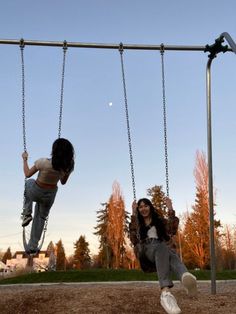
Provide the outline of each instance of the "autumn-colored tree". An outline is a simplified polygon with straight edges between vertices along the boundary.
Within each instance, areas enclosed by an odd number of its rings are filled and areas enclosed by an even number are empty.
[[[108,204],[108,216],[107,235],[108,243],[112,250],[113,256],[113,267],[118,268],[122,266],[125,252],[124,243],[125,245],[125,236],[128,232],[128,215],[125,210],[125,205],[123,197],[121,191],[119,183],[115,181],[112,187],[112,194],[110,197]]]
[[[56,270],[65,270],[66,266],[66,260],[64,247],[61,238],[56,244],[56,257],[57,255],[56,262]]]
[[[10,247],[8,247],[7,251],[3,254],[2,261],[2,262],[6,264],[6,262],[7,260],[12,258],[12,255]]]
[[[89,244],[86,240],[85,236],[83,236],[81,235],[77,241],[74,244],[75,251],[74,252],[74,264],[77,269],[85,269],[90,267],[91,263],[91,259],[90,255]]]
[[[74,267],[74,255],[68,255],[70,256],[66,257],[66,270],[72,270]]]
[[[183,249],[182,251],[184,260],[186,264],[195,264],[195,268],[196,267],[203,269],[209,268],[210,264],[210,255],[209,222],[209,216],[208,193],[208,167],[205,155],[204,153],[197,152],[196,157],[196,165],[194,171],[195,180],[196,184],[196,195],[195,204],[192,208],[193,212],[189,213],[185,222],[183,232]],[[218,234],[217,229],[220,225],[220,221],[215,221],[215,225],[216,235]]]

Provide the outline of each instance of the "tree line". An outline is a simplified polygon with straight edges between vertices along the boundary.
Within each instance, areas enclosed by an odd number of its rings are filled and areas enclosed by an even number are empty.
[[[57,256],[55,267],[56,270],[97,268],[109,268],[113,269],[124,268],[130,269],[135,268],[139,268],[139,264],[136,258],[129,238],[128,225],[130,220],[130,216],[126,209],[125,203],[119,183],[115,181],[112,187],[112,192],[107,202],[101,203],[101,207],[96,212],[97,222],[94,233],[98,237],[99,245],[98,253],[92,256],[85,235],[81,235],[78,240],[74,243],[74,253],[70,256],[66,257],[64,246],[61,239],[54,245],[51,240],[47,248],[47,253],[53,252]],[[202,152],[197,152],[194,173],[196,188],[195,200],[191,211],[187,211],[180,217],[180,224],[177,235],[173,239],[175,248],[188,268],[210,269],[210,248],[209,225],[208,184],[208,167],[205,154]],[[214,220],[215,234],[215,240],[217,267],[219,269],[236,269],[236,226],[222,225],[220,220]],[[165,193],[161,185],[156,185],[147,189],[147,196],[152,202],[159,214],[165,218],[169,215],[165,203]],[[13,256],[9,247],[6,252],[0,255],[1,260],[5,262]]]

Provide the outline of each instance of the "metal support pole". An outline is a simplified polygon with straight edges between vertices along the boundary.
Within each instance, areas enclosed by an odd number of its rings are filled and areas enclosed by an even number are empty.
[[[215,239],[214,216],[214,210],[213,187],[213,183],[212,150],[212,137],[211,114],[211,67],[212,61],[220,51],[224,53],[229,50],[228,46],[223,46],[224,38],[227,40],[233,52],[236,53],[236,44],[228,33],[225,32],[220,35],[220,37],[215,40],[215,44],[211,45],[212,46],[206,45],[205,51],[209,51],[210,53],[207,65],[206,79],[207,83],[207,135],[208,157],[208,197],[209,209],[210,231],[209,229],[210,237],[210,243],[211,265],[211,293],[216,295],[216,268],[215,245]]]
[[[210,244],[211,266],[211,292],[212,294],[216,294],[216,266],[215,251],[214,228],[214,211],[213,188],[213,181],[212,158],[212,137],[211,114],[211,73],[210,71],[211,67],[212,59],[209,59],[207,65],[206,82],[207,80],[207,133],[208,155],[208,181],[209,209],[210,231]]]

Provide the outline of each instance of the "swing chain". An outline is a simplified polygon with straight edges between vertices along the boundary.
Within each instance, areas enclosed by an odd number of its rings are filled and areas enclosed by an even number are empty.
[[[122,77],[124,94],[125,109],[126,119],[127,130],[128,140],[129,150],[130,162],[131,174],[132,182],[133,194],[133,198],[136,202],[136,193],[135,182],[134,167],[132,150],[131,133],[129,118],[128,106],[127,95],[126,84],[124,68],[123,51],[124,51],[123,47],[123,43],[120,43],[119,48],[121,64],[122,73]]]
[[[25,46],[24,39],[20,39],[20,43],[21,59],[21,70],[22,90],[22,117],[23,137],[23,144],[24,152],[27,152],[26,138],[26,134],[25,109],[25,72],[24,53],[24,48]],[[39,252],[41,249],[43,244],[48,223],[48,217],[50,216],[47,216],[45,221],[43,237],[41,243],[38,248]],[[24,226],[23,229],[23,243],[25,251],[29,250],[28,249],[28,244],[26,240],[26,231]],[[24,204],[25,204],[26,194],[26,185],[27,179],[25,176],[24,183],[23,203]]]
[[[24,152],[28,151],[27,150],[26,141],[26,130],[25,113],[25,73],[24,56],[24,49],[25,45],[24,42],[24,38],[20,39],[20,43],[21,59],[21,68],[22,86],[22,118],[23,136],[23,144]]]
[[[168,160],[168,152],[167,133],[167,123],[166,106],[166,102],[165,83],[165,77],[164,58],[164,52],[165,52],[164,48],[164,44],[162,42],[160,52],[161,56],[161,60],[162,76],[162,87],[163,105],[163,114],[164,132],[164,143],[165,161],[165,167],[166,185],[166,194],[168,198],[169,196],[169,179]]]
[[[59,123],[58,134],[58,138],[62,137],[61,136],[62,120],[63,103],[64,93],[64,86],[65,68],[66,58],[66,54],[68,47],[67,48],[67,43],[66,39],[63,43],[63,59],[62,72],[61,89],[60,101],[59,118]]]

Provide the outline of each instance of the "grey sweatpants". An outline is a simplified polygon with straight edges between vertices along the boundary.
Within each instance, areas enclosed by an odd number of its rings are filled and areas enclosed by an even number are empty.
[[[153,239],[151,243],[145,244],[145,254],[151,262],[155,263],[159,281],[161,288],[168,287],[172,287],[173,283],[171,279],[171,274],[174,273],[180,281],[184,272],[188,271],[185,265],[181,261],[177,253],[173,250],[169,248],[165,242],[157,239]]]
[[[54,189],[46,189],[39,187],[36,183],[34,179],[27,179],[25,187],[25,198],[23,210],[23,215],[28,215],[32,214],[32,210],[33,202],[35,202],[34,216],[32,225],[31,232],[30,240],[28,244],[28,250],[36,250],[43,231],[45,221],[54,202],[57,191],[57,187]]]

